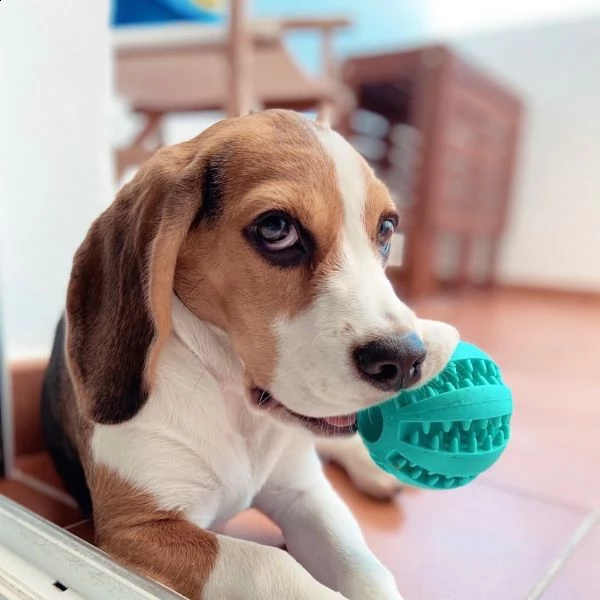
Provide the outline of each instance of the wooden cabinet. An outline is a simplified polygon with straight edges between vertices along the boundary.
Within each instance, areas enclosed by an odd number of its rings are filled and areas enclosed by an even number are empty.
[[[356,100],[355,108],[341,120],[339,128],[366,157],[390,188],[401,211],[405,243],[404,261],[400,272],[390,274],[396,283],[400,279],[403,291],[412,297],[430,293],[443,281],[459,284],[494,284],[499,246],[506,225],[522,109],[520,99],[502,84],[462,59],[447,47],[433,46],[409,51],[349,58],[342,67],[342,80],[354,93]]]

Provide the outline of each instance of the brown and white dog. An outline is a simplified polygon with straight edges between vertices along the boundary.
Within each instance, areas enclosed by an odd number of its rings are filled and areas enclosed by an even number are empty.
[[[159,150],[94,223],[74,259],[68,293],[66,318],[60,323],[43,391],[44,434],[62,477],[85,511],[93,513],[99,545],[121,562],[193,599],[394,600],[401,598],[391,574],[368,549],[356,521],[325,479],[315,446],[344,465],[358,485],[375,494],[393,493],[396,483],[371,464],[355,432],[355,412],[436,375],[446,363],[459,337],[452,326],[420,319],[396,297],[383,271],[398,216],[386,188],[352,147],[332,130],[289,111],[269,111],[218,123],[190,141]],[[217,534],[222,523],[249,506],[256,506],[281,526],[289,552]]]

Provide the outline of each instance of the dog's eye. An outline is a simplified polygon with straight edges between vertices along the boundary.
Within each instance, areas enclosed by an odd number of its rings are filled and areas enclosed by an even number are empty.
[[[397,225],[396,220],[390,217],[383,220],[380,224],[377,239],[382,252],[386,253],[390,251],[392,237],[395,231]]]
[[[285,249],[291,247],[298,242],[299,238],[298,232],[295,226],[290,220],[283,216],[273,215],[265,218],[257,224],[256,228],[257,234],[266,248],[271,251],[276,251]]]
[[[293,267],[307,264],[310,260],[314,244],[313,240],[309,233],[303,228],[299,222],[286,213],[279,211],[271,211],[260,216],[249,226],[244,230],[244,234],[253,247],[266,259],[271,263],[280,267]]]

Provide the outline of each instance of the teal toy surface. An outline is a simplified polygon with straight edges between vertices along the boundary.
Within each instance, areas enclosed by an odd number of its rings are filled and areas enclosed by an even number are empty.
[[[494,464],[506,447],[510,434],[510,420],[512,412],[512,396],[509,388],[504,384],[498,366],[479,348],[460,341],[449,362],[440,374],[420,388],[402,392],[387,402],[362,411],[358,415],[358,430],[374,461],[383,469],[407,484],[424,488],[449,489],[465,485]]]

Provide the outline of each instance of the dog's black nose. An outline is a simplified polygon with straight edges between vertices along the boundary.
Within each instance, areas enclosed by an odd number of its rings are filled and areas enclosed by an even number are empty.
[[[417,382],[421,375],[421,367],[426,355],[426,350],[422,341],[415,333],[392,335],[378,339],[358,348],[354,352],[354,359],[358,372],[362,378],[377,388],[387,391],[396,391],[409,386]]]

